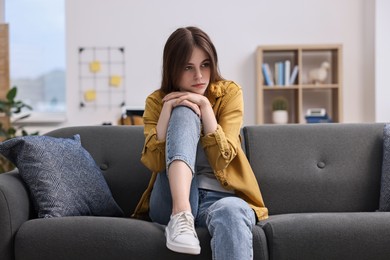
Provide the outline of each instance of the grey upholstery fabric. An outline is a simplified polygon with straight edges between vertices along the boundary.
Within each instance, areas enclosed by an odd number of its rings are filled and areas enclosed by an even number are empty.
[[[383,124],[338,124],[320,125],[272,125],[250,126],[243,129],[246,151],[259,182],[266,205],[270,210],[271,215],[269,219],[261,222],[253,229],[254,259],[298,259],[302,260],[325,259],[385,259],[390,254],[388,245],[390,231],[389,212],[369,212],[378,209],[382,158],[382,136]],[[0,260],[65,259],[211,259],[210,237],[206,229],[197,229],[203,251],[198,257],[175,253],[166,249],[163,227],[150,222],[126,218],[90,217],[73,217],[46,219],[33,219],[26,189],[16,173],[0,174]],[[102,170],[114,197],[127,216],[132,213],[150,179],[150,172],[139,162],[144,140],[142,126],[87,126],[66,128],[53,131],[49,135],[59,137],[69,137],[79,133],[83,146],[88,150]]]
[[[196,230],[201,241],[202,251],[200,255],[194,256],[176,253],[168,249],[165,245],[164,227],[153,223],[139,220],[120,218],[94,217],[69,217],[65,218],[39,219],[29,221],[23,224],[16,237],[16,260],[36,260],[40,259],[65,260],[83,260],[87,259],[102,260],[126,259],[130,260],[181,259],[211,259],[211,253],[208,245],[210,241],[209,235],[206,229]]]
[[[142,194],[146,188],[151,175],[147,168],[140,162],[140,159],[144,141],[143,126],[85,126],[83,127],[70,127],[55,130],[46,134],[55,137],[70,137],[76,134],[81,135],[81,142],[83,146],[92,156],[102,171],[115,200],[128,218],[132,214]]]
[[[210,238],[207,230],[203,228],[197,229],[202,248],[201,255],[197,256],[189,256],[172,252],[166,249],[163,228],[153,223],[131,219],[90,218],[81,220],[77,218],[70,224],[64,221],[64,226],[55,224],[59,234],[50,234],[51,229],[38,226],[37,222],[25,223],[30,228],[37,228],[43,240],[49,243],[46,249],[48,255],[46,259],[52,259],[60,249],[55,247],[62,244],[68,243],[66,237],[71,236],[74,240],[69,248],[74,248],[76,252],[64,252],[61,258],[53,259],[85,259],[85,248],[94,247],[94,251],[90,251],[87,256],[97,259],[211,259]],[[142,164],[140,160],[144,139],[142,126],[86,126],[84,127],[74,127],[59,129],[48,133],[48,135],[58,137],[67,137],[80,134],[83,147],[89,151],[102,170],[115,199],[124,211],[126,216],[130,216],[150,180],[150,173]],[[24,225],[18,234],[17,243],[24,250],[17,250],[24,253],[16,256],[20,259],[44,259],[32,251],[35,245],[31,245],[31,238],[36,237],[30,229],[25,230]],[[253,231],[254,260],[268,259],[268,252],[265,234],[261,228],[255,227]],[[78,234],[84,234],[89,238],[66,234],[71,230],[78,230]],[[90,229],[97,229],[95,233],[85,230],[83,221],[90,223]],[[109,247],[115,244],[121,245],[120,249],[114,246],[110,251]],[[90,240],[95,241],[98,245],[88,245]],[[110,241],[108,246],[102,241]],[[67,225],[76,225],[70,229]],[[57,250],[52,250],[50,244]],[[137,254],[142,254],[141,258]]]
[[[266,206],[271,214],[310,212],[343,212],[374,211],[378,209],[382,154],[382,140],[383,124],[314,124],[310,125],[290,125],[280,126],[272,125],[244,127],[247,154],[260,186]]]
[[[381,183],[380,196],[379,211],[390,211],[390,124],[386,124],[383,130],[383,157],[382,168]]]
[[[15,171],[13,172],[0,174],[0,214],[0,225],[0,260],[7,260],[14,259],[14,237],[20,225],[32,218],[32,205],[29,199],[28,191],[23,182],[19,174]]]
[[[390,224],[389,226],[390,213],[386,213],[368,212],[369,213],[312,213],[286,214],[271,216],[268,220],[260,222],[260,226],[264,228],[268,240],[270,259],[306,260],[344,260],[348,259],[359,260],[388,260],[390,255],[390,247],[387,245],[390,240]]]
[[[0,143],[0,153],[12,161],[18,169],[21,176],[28,188],[38,216],[42,218],[85,215],[102,216],[123,216],[123,213],[114,200],[105,180],[91,155],[81,146],[80,135],[75,135],[71,138],[58,138],[47,136],[29,136],[17,137]]]
[[[210,238],[208,231],[204,228],[198,228],[197,231],[201,244],[201,254],[197,256],[175,253],[166,248],[165,244],[164,227],[154,223],[133,219],[98,217],[69,217],[65,218],[39,219],[28,221],[22,225],[16,237],[16,259],[25,260],[47,259],[64,260],[92,259],[96,260],[119,259],[139,260],[140,259],[150,260],[161,259],[211,259]],[[257,226],[254,237],[255,253],[255,259],[268,259],[265,246],[263,249],[260,245],[267,245],[258,239],[265,239],[264,231]]]
[[[267,240],[264,230],[259,226],[254,226],[252,230],[253,236],[253,248],[254,258],[255,260],[260,259],[269,259],[268,247]]]

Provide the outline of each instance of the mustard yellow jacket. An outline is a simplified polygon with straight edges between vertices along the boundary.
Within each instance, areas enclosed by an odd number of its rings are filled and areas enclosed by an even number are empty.
[[[231,81],[218,81],[208,87],[205,95],[209,100],[213,108],[218,124],[216,132],[201,136],[200,140],[216,177],[225,188],[229,190],[233,190],[235,194],[247,202],[254,210],[259,220],[268,218],[268,211],[264,204],[257,181],[245,154],[241,147],[240,130],[242,126],[243,114],[243,99],[241,87]],[[166,165],[165,156],[165,141],[158,141],[156,135],[156,127],[163,104],[162,99],[164,96],[162,92],[158,90],[147,97],[143,116],[144,124],[145,143],[143,148],[141,160],[144,165],[152,171],[152,177],[148,186],[136,208],[133,217],[140,218],[145,218],[148,213],[150,196],[157,174],[165,169]]]

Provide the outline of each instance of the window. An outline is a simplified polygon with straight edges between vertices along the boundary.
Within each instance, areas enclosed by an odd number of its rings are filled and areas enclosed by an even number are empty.
[[[5,0],[5,22],[9,24],[10,68],[11,86],[18,86],[18,98],[33,107],[32,115],[30,120],[44,122],[56,115],[61,115],[55,118],[64,118],[66,109],[65,88],[65,14],[64,0]]]

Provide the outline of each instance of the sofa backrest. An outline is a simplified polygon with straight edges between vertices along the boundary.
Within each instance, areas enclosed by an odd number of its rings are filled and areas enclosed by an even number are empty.
[[[274,125],[246,126],[243,130],[247,155],[258,180],[264,201],[271,214],[310,212],[345,212],[374,211],[378,208],[383,148],[382,137],[384,124],[373,123],[371,124],[318,124],[296,125]]]
[[[304,212],[340,212],[375,211],[378,207],[383,148],[382,137],[384,124],[319,124],[297,125],[267,125],[247,126],[243,127],[243,142],[246,153],[258,180],[264,200],[271,214],[295,213]],[[133,212],[150,179],[150,172],[140,161],[141,154],[144,142],[143,126],[76,126],[57,129],[46,134],[55,137],[70,137],[76,134],[80,134],[83,147],[89,151],[102,171],[115,199],[128,217]]]
[[[55,130],[45,134],[54,137],[70,137],[76,134],[80,134],[82,146],[91,154],[102,171],[116,201],[123,210],[126,216],[130,216],[133,212],[139,200],[146,188],[151,176],[150,171],[140,162],[141,154],[144,142],[143,126],[79,126],[75,127],[68,127]]]

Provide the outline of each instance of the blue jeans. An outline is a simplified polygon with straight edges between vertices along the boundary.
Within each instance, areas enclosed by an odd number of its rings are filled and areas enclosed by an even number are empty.
[[[173,160],[183,160],[192,170],[194,177],[191,185],[190,196],[190,201],[192,212],[195,218],[195,223],[196,227],[206,227],[211,235],[211,246],[213,259],[235,259],[240,260],[253,259],[253,241],[252,228],[255,223],[255,215],[253,211],[246,202],[233,194],[199,189],[197,186],[195,169],[197,145],[199,141],[201,125],[199,117],[189,108],[180,106],[173,109],[168,128],[166,142],[166,152],[167,168]],[[172,201],[167,173],[165,171],[158,174],[157,178],[152,191],[150,202],[150,210],[149,214],[152,221],[165,225],[168,224],[172,210]]]

